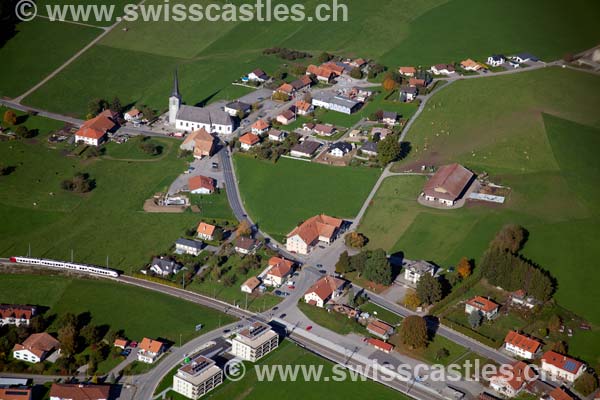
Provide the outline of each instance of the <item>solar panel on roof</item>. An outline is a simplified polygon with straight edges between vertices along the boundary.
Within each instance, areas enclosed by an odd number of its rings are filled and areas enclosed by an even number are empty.
[[[575,372],[576,368],[577,368],[577,364],[574,362],[569,360],[565,362],[564,369],[570,372]]]

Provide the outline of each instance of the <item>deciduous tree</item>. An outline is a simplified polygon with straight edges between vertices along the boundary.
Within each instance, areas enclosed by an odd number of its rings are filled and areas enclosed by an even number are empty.
[[[406,294],[404,298],[404,304],[407,308],[411,309],[415,309],[421,305],[421,302],[417,294],[414,290],[409,290]]]
[[[386,78],[383,83],[383,89],[389,92],[395,89],[397,85],[397,82],[394,80],[390,78]]]
[[[11,110],[7,110],[4,114],[3,119],[6,124],[15,125],[17,121],[17,116],[15,112]]]
[[[556,314],[554,314],[549,318],[548,323],[548,329],[552,332],[558,332],[560,329],[562,325],[562,320],[560,316]]]
[[[422,348],[426,347],[428,339],[426,320],[419,316],[414,315],[406,317],[403,321],[399,332],[401,341],[405,345],[413,349]]]
[[[364,247],[367,244],[368,240],[366,236],[362,234],[355,231],[353,231],[346,234],[345,239],[345,244],[350,247],[360,249]]]
[[[460,277],[464,279],[471,275],[472,269],[472,265],[470,261],[470,260],[465,257],[462,257],[457,266],[457,272],[460,276]]]
[[[252,229],[248,221],[244,219],[245,220],[241,221],[237,228],[236,232],[237,236],[246,237],[250,236],[252,233]]]
[[[365,264],[363,275],[366,279],[379,284],[388,285],[392,284],[392,269],[387,257],[386,252],[382,249],[378,249],[371,252]]]
[[[391,134],[384,139],[378,142],[377,146],[378,152],[378,160],[381,165],[384,166],[394,161],[398,160],[401,154],[402,150],[401,146],[399,142],[399,136],[396,134]]]
[[[419,280],[417,284],[416,291],[418,297],[421,303],[428,304],[432,304],[442,299],[442,290],[441,283],[434,277],[429,274],[424,274]]]
[[[594,392],[598,387],[598,377],[592,372],[587,371],[579,377],[575,383],[575,389],[584,396],[588,396]]]
[[[474,310],[469,314],[468,319],[468,321],[471,327],[471,328],[475,329],[479,327],[483,321],[483,316],[479,310]]]
[[[339,258],[336,264],[336,272],[340,274],[344,274],[348,272],[350,272],[350,259],[349,255],[347,251],[343,251],[345,252],[341,253]]]

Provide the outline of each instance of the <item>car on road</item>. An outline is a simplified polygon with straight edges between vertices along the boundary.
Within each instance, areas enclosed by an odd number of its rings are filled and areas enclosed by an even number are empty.
[[[325,246],[321,245],[317,246],[321,249],[325,249]]]
[[[323,274],[327,274],[327,271],[323,269],[322,269],[318,271],[320,272],[319,273]]]
[[[232,331],[230,329],[227,329],[223,330],[223,333],[229,333]]]
[[[120,354],[125,357],[129,356],[131,352],[131,349],[126,349],[124,350],[120,353]]]
[[[323,265],[321,264],[316,264],[316,266],[318,269],[323,268]]]
[[[306,327],[307,332],[308,331],[312,330],[312,326],[310,325]]]
[[[279,290],[275,290],[274,293],[276,296],[280,296],[282,292]]]
[[[293,290],[295,290],[295,286],[294,285],[290,285],[289,284],[288,289]]]
[[[276,306],[271,309],[275,311],[279,309],[279,307],[277,306]]]
[[[212,168],[214,169],[218,169],[219,165],[217,162],[213,162],[212,164]]]
[[[287,314],[283,313],[281,314],[280,314],[279,318],[283,319],[286,318]]]

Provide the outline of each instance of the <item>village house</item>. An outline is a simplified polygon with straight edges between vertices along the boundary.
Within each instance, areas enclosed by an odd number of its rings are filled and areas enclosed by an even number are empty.
[[[195,194],[206,195],[213,194],[215,191],[215,183],[214,179],[209,177],[203,176],[195,176],[188,179],[188,188],[191,194]]]
[[[477,296],[465,302],[465,313],[470,314],[475,311],[480,312],[482,316],[486,318],[487,320],[491,320],[497,316],[499,309],[499,305],[492,301],[481,296]]]
[[[374,320],[370,321],[366,328],[371,335],[376,336],[384,340],[388,340],[394,333],[395,330],[394,327],[382,321],[377,319],[372,319]]]
[[[130,122],[136,124],[141,122],[143,118],[143,113],[139,110],[137,108],[133,108],[124,114],[124,118],[126,122]]]
[[[19,385],[19,386],[15,387],[7,386],[6,387],[0,386],[0,399],[5,400],[32,400],[32,393],[33,389],[32,388]],[[27,382],[27,379],[24,380]]]
[[[428,85],[427,81],[424,79],[414,78],[410,78],[408,84],[409,87],[424,88]]]
[[[285,141],[286,135],[287,137],[287,132],[275,129],[271,129],[268,133],[268,139],[272,141],[281,142]]]
[[[232,117],[244,117],[250,113],[252,109],[252,105],[239,101],[236,101],[225,104],[224,111],[228,113]]]
[[[471,171],[458,164],[451,164],[440,167],[433,177],[428,180],[424,187],[423,194],[426,200],[432,202],[437,202],[447,206],[451,206],[455,205],[457,200],[461,198],[471,184],[475,176]]]
[[[506,62],[506,58],[502,55],[493,55],[489,57],[488,56],[487,64],[491,66],[492,67],[496,67],[500,66]]]
[[[181,394],[189,399],[196,400],[210,392],[223,383],[223,371],[218,367],[214,361],[202,355],[196,355],[190,359],[188,363],[179,368],[173,377],[172,387],[175,392]]]
[[[408,260],[404,260],[402,266],[404,270],[404,279],[415,286],[424,275],[428,274],[432,276],[435,276],[436,267],[432,264],[426,261],[420,260],[416,261]]]
[[[304,222],[287,235],[286,245],[286,249],[291,252],[306,255],[320,242],[330,244],[336,239],[343,224],[343,220],[322,214],[312,217]]]
[[[113,346],[124,350],[125,350],[129,344],[129,341],[126,339],[118,338],[114,340]]]
[[[415,100],[417,98],[418,94],[418,90],[416,86],[402,86],[400,89],[400,101],[405,102],[411,102]]]
[[[257,135],[248,132],[243,135],[239,138],[239,141],[241,149],[247,151],[249,150],[260,143],[260,139]]]
[[[312,78],[311,80],[310,76],[305,75],[294,81],[289,84],[293,87],[293,88],[295,92],[303,91],[305,89],[310,88],[310,87],[313,83]]]
[[[480,70],[482,68],[480,64],[469,58],[469,59],[461,61],[460,66],[466,71],[471,71],[475,72]]]
[[[36,315],[37,310],[35,306],[22,305],[0,304],[0,327],[4,325],[29,326],[32,317]]]
[[[85,121],[78,131],[75,134],[75,143],[83,143],[90,146],[98,146],[107,140],[108,133],[113,132],[118,126],[117,115],[109,110],[106,110],[90,120]]]
[[[277,287],[281,286],[285,280],[291,274],[294,263],[286,259],[278,257],[271,257],[268,263],[268,269],[264,277],[264,284],[268,286]]]
[[[82,383],[66,384],[53,383],[49,392],[49,400],[108,400],[110,396],[110,385],[102,385]]]
[[[344,288],[347,282],[341,279],[331,276],[325,276],[320,279],[308,289],[308,290],[304,295],[305,302],[311,305],[322,308],[330,301],[334,301],[341,296],[342,296]]]
[[[256,251],[259,246],[260,242],[254,239],[246,237],[237,237],[235,243],[235,251],[240,254],[247,255],[252,254]]]
[[[138,361],[150,364],[154,363],[163,353],[166,349],[166,346],[163,342],[144,337],[138,347]]]
[[[382,127],[373,127],[371,131],[371,136],[377,141],[385,139],[388,135],[392,134],[393,132],[391,129]]]
[[[541,397],[540,400],[577,400],[577,398],[572,396],[560,387],[555,387],[554,389],[549,392],[544,396]]]
[[[349,143],[345,142],[338,142],[331,144],[328,151],[328,154],[334,157],[340,158],[343,157],[349,153],[353,150],[353,146]]]
[[[340,76],[346,72],[350,72],[352,68],[350,68],[342,63],[335,62],[331,61],[321,64],[321,68],[323,68],[331,70],[336,76]]]
[[[358,58],[351,61],[349,64],[352,68],[362,68],[366,66],[367,62],[366,60],[362,58]]]
[[[430,68],[430,72],[435,75],[442,75],[449,76],[455,74],[455,69],[453,65],[449,64],[438,64],[436,65],[435,65]]]
[[[509,352],[521,358],[530,360],[535,358],[537,353],[542,349],[542,343],[523,334],[513,331],[509,331],[504,341],[504,349]]]
[[[301,116],[305,116],[311,114],[314,110],[314,108],[312,104],[303,100],[298,100],[295,104],[296,113]]]
[[[208,224],[204,222],[202,222],[198,225],[197,232],[198,238],[205,240],[210,241],[214,240],[214,236],[216,228],[216,226]]]
[[[369,156],[369,157],[373,157],[378,155],[378,148],[377,143],[376,143],[372,141],[367,141],[362,145],[360,149],[363,154]]]
[[[368,338],[366,341],[367,344],[387,354],[391,353],[393,351],[394,347],[391,343],[387,343],[379,339],[373,338]]]
[[[513,363],[507,371],[501,371],[490,379],[490,387],[497,392],[507,397],[511,398],[515,397],[526,387],[528,383],[536,379],[536,375],[531,367],[521,361]]]
[[[532,296],[528,296],[524,290],[520,289],[510,294],[510,303],[515,306],[528,308],[529,309],[533,309],[536,304],[536,299]]]
[[[241,285],[241,291],[245,293],[251,294],[261,285],[261,281],[256,277],[252,277],[247,280]]]
[[[255,362],[276,349],[279,343],[279,337],[277,333],[271,329],[270,325],[256,321],[246,328],[235,334],[231,341],[232,347],[230,352],[235,356],[247,361]]]
[[[294,87],[288,83],[283,83],[282,85],[277,88],[275,92],[283,93],[284,94],[290,97],[294,95],[296,91]]]
[[[525,63],[530,61],[535,62],[539,61],[539,59],[535,56],[529,53],[520,53],[510,57],[510,59],[520,64]]]
[[[263,119],[259,119],[251,126],[251,130],[253,134],[257,135],[261,135],[265,133],[269,130],[270,126],[270,124],[264,120]]]
[[[382,116],[382,123],[386,124],[387,125],[392,125],[392,126],[396,124],[398,120],[398,114],[395,112],[383,111]]]
[[[541,371],[543,376],[552,380],[565,381],[572,383],[582,375],[586,369],[586,364],[574,359],[552,351],[548,351],[541,356]]]
[[[194,158],[199,159],[206,157],[210,157],[214,154],[216,147],[216,139],[202,127],[188,135],[180,146],[180,150],[193,151]]]
[[[337,128],[334,126],[330,124],[322,124],[318,123],[320,124],[315,124],[315,125],[312,130],[316,134],[320,136],[324,136],[328,137],[332,136],[337,132]]]
[[[16,344],[13,349],[13,358],[30,363],[38,363],[43,361],[56,351],[60,355],[60,342],[47,333],[43,332],[30,335],[22,344]]]
[[[234,123],[230,115],[221,109],[197,107],[182,104],[182,98],[179,89],[177,73],[175,74],[174,85],[169,101],[169,106],[168,119],[170,124],[180,131],[191,132],[204,128],[210,134],[231,134],[234,129]]]
[[[183,238],[179,238],[175,243],[175,252],[178,254],[185,254],[194,256],[198,256],[202,251],[204,244],[201,242]]]
[[[149,270],[153,272],[157,275],[159,275],[163,277],[167,277],[171,275],[176,274],[182,269],[182,265],[173,260],[166,259],[162,257],[154,257],[150,265]]]
[[[288,125],[295,121],[296,119],[296,115],[293,111],[288,109],[280,114],[276,117],[276,120],[283,125]]]
[[[261,69],[255,69],[255,70],[248,74],[248,80],[262,83],[268,80],[269,76]]]
[[[360,107],[361,103],[352,99],[342,96],[333,95],[329,94],[320,93],[315,95],[312,99],[312,105],[316,107],[321,107],[329,110],[338,112],[349,115],[357,111]]]
[[[407,66],[403,67],[400,67],[399,70],[398,70],[401,75],[408,77],[414,77],[416,73],[416,68],[411,66]]]
[[[300,157],[311,158],[316,152],[320,148],[321,144],[314,141],[306,140],[301,143],[297,144],[292,147],[290,154],[294,157]]]
[[[370,89],[361,87],[354,87],[347,92],[347,96],[352,99],[363,103],[367,101],[374,93],[374,91]]]

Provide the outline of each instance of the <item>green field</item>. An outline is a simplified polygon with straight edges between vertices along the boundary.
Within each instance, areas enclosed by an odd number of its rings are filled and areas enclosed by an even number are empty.
[[[131,286],[100,280],[77,279],[60,276],[36,275],[3,275],[0,281],[0,303],[32,304],[50,308],[46,315],[59,315],[69,312],[76,314],[87,312],[91,313],[93,323],[97,325],[105,324],[116,330],[123,329],[128,338],[138,341],[145,337],[166,339],[178,344],[180,333],[185,342],[198,335],[194,328],[196,324],[202,323],[206,331],[216,329],[219,323],[226,324],[233,321],[230,317],[204,307],[166,295]]]
[[[277,239],[281,239],[302,221],[312,216],[322,213],[341,218],[353,218],[356,214],[376,181],[379,171],[374,169],[356,168],[340,168],[282,158],[275,164],[257,160],[245,156],[237,155],[234,160],[242,198],[249,214],[262,229]]]
[[[46,133],[42,133],[38,137],[24,141],[0,142],[0,158],[3,164],[16,168],[10,175],[0,177],[0,219],[4,222],[0,228],[0,255],[5,256],[26,254],[30,243],[33,256],[63,259],[70,258],[72,248],[76,261],[104,265],[108,255],[110,266],[129,272],[139,269],[148,262],[151,256],[167,250],[185,231],[199,222],[200,216],[189,212],[180,214],[149,214],[142,211],[143,202],[155,193],[166,189],[178,174],[185,170],[185,161],[177,159],[175,142],[167,139],[159,139],[165,148],[165,153],[154,160],[119,161],[105,158],[83,159],[71,156],[65,148],[52,149],[46,143]],[[61,181],[72,177],[77,172],[89,173],[96,182],[96,188],[88,194],[77,194],[64,191],[60,186]],[[30,117],[25,123],[30,129],[38,125],[41,132],[57,125],[41,118]],[[128,158],[139,156],[137,147],[132,147],[133,157],[124,153],[118,155]]]
[[[26,99],[26,103],[62,112],[82,115],[89,100],[95,97],[113,98],[117,94],[125,104],[138,102],[147,103],[157,109],[165,109],[174,69],[179,66],[184,100],[190,104],[221,98],[231,98],[230,82],[258,66],[271,74],[282,64],[282,60],[262,56],[261,51],[266,47],[281,46],[319,53],[325,50],[348,56],[359,56],[374,59],[391,67],[403,64],[430,64],[458,61],[466,57],[482,59],[493,53],[531,52],[547,60],[560,58],[566,52],[577,52],[595,45],[600,39],[594,25],[599,5],[580,0],[569,3],[569,12],[579,16],[576,22],[563,18],[563,5],[559,0],[521,2],[514,0],[502,4],[488,0],[472,4],[466,0],[424,0],[416,3],[405,0],[378,0],[368,3],[358,0],[348,0],[349,22],[248,22],[242,23],[220,22],[128,22],[126,32],[119,26],[50,82]],[[310,12],[320,0],[310,0],[303,3]],[[151,0],[144,4],[161,4],[161,0]],[[446,38],[446,32],[452,32],[451,39]],[[190,4],[193,0],[185,0],[180,3]]]
[[[595,324],[592,332],[577,331],[569,352],[593,362],[600,362],[598,347],[588,345],[600,336],[600,313],[587,305],[600,301],[600,292],[595,289],[600,283],[600,278],[595,270],[600,251],[597,241],[600,218],[600,192],[595,184],[600,176],[600,166],[594,150],[600,143],[600,116],[596,111],[600,104],[600,78],[589,74],[556,69],[548,69],[510,76],[459,82],[447,87],[434,97],[407,137],[415,150],[407,160],[395,168],[400,170],[409,164],[414,165],[460,161],[477,172],[492,172],[492,180],[510,187],[512,191],[505,206],[471,205],[459,210],[432,210],[415,203],[425,181],[425,177],[411,176],[387,178],[378,192],[359,229],[369,237],[371,247],[383,247],[391,251],[401,251],[410,259],[427,259],[442,265],[454,265],[463,255],[477,260],[500,227],[507,223],[518,223],[531,232],[523,254],[549,271],[559,282],[555,297],[562,306],[575,312]]]

